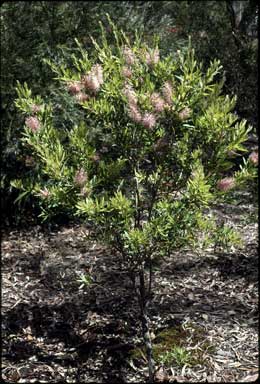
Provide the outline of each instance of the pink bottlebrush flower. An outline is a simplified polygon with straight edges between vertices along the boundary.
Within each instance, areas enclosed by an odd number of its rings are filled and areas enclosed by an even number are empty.
[[[158,63],[160,59],[160,55],[158,47],[156,47],[153,51],[153,63],[156,64]]]
[[[253,163],[254,165],[258,165],[258,151],[254,151],[250,154],[249,159],[249,161]]]
[[[83,92],[78,93],[76,96],[75,94],[75,99],[79,102],[83,102],[89,99],[89,96]]]
[[[31,109],[32,113],[37,113],[41,111],[42,111],[43,106],[34,104],[31,106]]]
[[[87,75],[83,78],[84,86],[89,90],[95,93],[99,91],[100,87],[100,83],[97,76],[92,73],[88,74],[90,75]]]
[[[146,52],[145,57],[145,61],[147,65],[151,65],[152,63],[151,56],[149,52]]]
[[[162,97],[161,97],[159,93],[155,92],[151,95],[151,100],[150,98],[151,103],[153,106],[156,112],[162,112],[164,110],[165,106],[165,102]]]
[[[40,190],[39,195],[40,196],[44,198],[45,199],[49,198],[51,195],[50,191],[45,187],[43,190]]]
[[[130,68],[126,66],[125,65],[122,69],[122,75],[126,78],[131,78],[132,74],[132,72]]]
[[[191,113],[191,109],[187,107],[184,108],[184,109],[179,112],[179,118],[182,120],[186,120],[190,117]]]
[[[125,61],[128,65],[133,65],[136,61],[136,57],[132,50],[128,47],[126,45],[123,49],[123,53]]]
[[[163,95],[165,100],[168,105],[172,105],[173,88],[172,87],[171,83],[168,81],[164,83],[162,90]]]
[[[81,85],[80,83],[76,81],[73,81],[69,83],[67,88],[70,93],[74,95],[78,94],[81,90]]]
[[[135,122],[137,123],[141,122],[142,118],[142,116],[137,106],[135,105],[131,105],[130,103],[129,107],[128,112],[129,117]]]
[[[222,191],[227,191],[231,189],[235,186],[235,182],[234,178],[230,177],[226,177],[218,181],[217,184],[218,189],[220,189]]]
[[[104,81],[103,78],[103,70],[101,65],[99,64],[95,64],[97,65],[94,65],[89,73],[82,78],[82,83],[86,89],[87,88],[90,91],[94,93],[98,92],[100,88]]]
[[[35,132],[36,131],[40,128],[41,125],[40,122],[37,117],[29,116],[31,117],[26,118],[25,122],[26,126],[30,128],[31,130]]]
[[[138,101],[137,98],[136,94],[135,94],[134,90],[131,85],[127,84],[123,90],[123,94],[127,97],[128,101],[131,106],[136,106]]]
[[[97,64],[92,67],[91,72],[93,74],[97,77],[99,84],[102,85],[104,81],[103,80],[103,70],[101,65],[99,64]]]
[[[154,114],[147,112],[143,115],[142,122],[143,126],[149,129],[153,128],[154,127],[156,123],[156,119],[154,115]]]
[[[145,56],[146,62],[146,64],[150,66],[153,65],[157,64],[158,63],[160,58],[159,53],[159,51],[157,47],[156,49],[151,52],[147,52]]]
[[[76,172],[74,179],[75,184],[79,185],[80,186],[84,186],[84,185],[86,182],[88,178],[86,173],[82,167],[81,169]]]

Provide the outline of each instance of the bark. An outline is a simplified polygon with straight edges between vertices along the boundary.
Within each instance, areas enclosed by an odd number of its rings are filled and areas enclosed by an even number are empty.
[[[139,274],[140,283],[139,290],[140,295],[139,296],[139,301],[141,313],[142,332],[147,355],[149,374],[149,382],[153,382],[154,376],[154,362],[153,355],[152,346],[149,327],[149,318],[147,312],[147,302],[145,288],[144,274],[144,270],[142,269]]]

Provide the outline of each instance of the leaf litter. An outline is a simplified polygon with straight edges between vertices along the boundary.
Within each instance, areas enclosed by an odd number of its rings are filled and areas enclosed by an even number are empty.
[[[119,266],[118,257],[103,246],[86,241],[87,228],[79,224],[58,227],[50,232],[39,226],[32,229],[4,231],[2,237],[2,377],[7,382],[30,383],[68,382],[105,383],[143,382],[148,378],[144,352],[133,358],[133,352],[142,350],[142,341],[137,301],[133,294],[127,273]],[[258,373],[258,315],[257,228],[256,219],[246,223],[246,214],[255,208],[247,205],[236,207],[224,205],[216,208],[217,213],[234,224],[244,238],[245,246],[238,251],[217,253],[211,248],[200,254],[188,251],[173,254],[162,261],[161,267],[154,270],[154,291],[149,309],[154,346],[170,330],[179,330],[177,344],[195,358],[192,364],[177,364],[174,360],[165,367],[157,360],[156,381],[199,382],[207,381],[214,382],[256,381]],[[84,274],[90,277],[90,284],[83,286],[79,281]],[[163,339],[159,347],[170,346],[174,339]]]

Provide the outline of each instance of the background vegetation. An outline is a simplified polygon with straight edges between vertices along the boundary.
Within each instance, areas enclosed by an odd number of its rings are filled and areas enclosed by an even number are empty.
[[[136,30],[142,31],[144,39],[149,42],[154,33],[159,33],[164,43],[162,49],[167,53],[177,51],[178,47],[185,47],[188,43],[188,36],[191,36],[198,60],[204,62],[205,68],[214,57],[220,59],[225,72],[224,92],[238,95],[236,112],[239,116],[247,119],[255,128],[257,124],[257,58],[258,43],[257,32],[258,10],[257,1],[208,1],[202,2],[180,1],[130,1],[54,2],[43,1],[35,2],[6,2],[1,7],[1,70],[2,118],[1,139],[2,157],[1,178],[2,206],[5,219],[12,223],[19,222],[21,217],[27,217],[38,208],[32,198],[18,206],[13,204],[18,193],[10,187],[10,179],[33,172],[20,140],[23,123],[13,102],[16,97],[15,89],[17,80],[29,83],[33,93],[51,97],[58,105],[62,105],[59,116],[61,121],[73,122],[75,110],[61,96],[53,81],[49,66],[44,63],[44,59],[51,59],[59,63],[62,48],[69,53],[76,48],[75,37],[79,40],[87,50],[91,47],[90,34],[99,39],[99,21],[106,22],[105,14],[109,13],[112,19],[130,35],[134,35]]]

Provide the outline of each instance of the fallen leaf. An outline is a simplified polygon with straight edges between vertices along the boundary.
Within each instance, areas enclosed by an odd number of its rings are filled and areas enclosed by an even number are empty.
[[[246,377],[243,379],[242,378],[242,382],[252,382],[257,381],[257,380],[259,376],[259,374],[253,374],[255,375],[250,375]]]
[[[154,380],[157,382],[168,382],[169,380],[169,376],[164,368],[165,367],[160,367],[159,370],[156,371],[154,376]]]
[[[236,313],[234,310],[230,310],[229,312],[228,310],[228,314],[233,315],[237,314]]]
[[[189,293],[188,295],[188,299],[192,301],[194,301],[194,294],[193,293]]]

